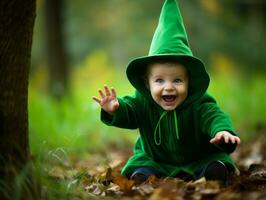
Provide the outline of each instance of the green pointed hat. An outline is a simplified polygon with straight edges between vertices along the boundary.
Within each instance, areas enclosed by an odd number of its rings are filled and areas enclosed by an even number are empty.
[[[190,49],[185,28],[184,26],[182,17],[176,0],[166,0],[162,8],[161,14],[160,16],[158,25],[153,37],[148,56],[140,57],[133,60],[128,64],[127,69],[127,76],[130,82],[139,92],[143,93],[147,93],[148,91],[147,87],[143,84],[144,80],[143,77],[146,72],[146,67],[157,60],[175,61],[183,65],[188,69],[189,75],[189,93],[193,95],[196,99],[198,95],[202,95],[207,89],[209,84],[209,77],[201,60],[193,56],[192,52]]]

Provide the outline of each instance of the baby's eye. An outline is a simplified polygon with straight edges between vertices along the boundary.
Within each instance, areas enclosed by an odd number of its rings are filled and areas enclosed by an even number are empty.
[[[163,83],[163,79],[159,79],[159,78],[154,81],[157,83]]]
[[[182,80],[178,78],[179,79],[175,79],[174,82],[177,83],[181,83],[182,81]]]

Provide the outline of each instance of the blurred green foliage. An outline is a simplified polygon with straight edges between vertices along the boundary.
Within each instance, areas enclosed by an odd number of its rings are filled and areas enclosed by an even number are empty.
[[[81,0],[72,1],[64,0],[62,21],[64,29],[63,37],[64,37],[68,52],[74,66],[84,60],[88,54],[98,49],[104,49],[113,60],[116,67],[123,68],[130,59],[147,54],[153,33],[156,27],[160,11],[163,1],[144,0],[103,0],[99,1],[89,0],[85,1]],[[179,2],[188,34],[191,47],[195,55],[203,59],[206,63],[208,68],[213,68],[209,61],[213,54],[219,51],[237,61],[242,69],[257,71],[258,70],[266,72],[265,59],[266,46],[263,41],[265,40],[266,30],[265,20],[266,18],[266,2],[262,1],[214,0],[179,0]],[[39,0],[38,5],[33,48],[33,69],[37,67],[41,64],[45,64],[45,43],[46,43],[44,26],[43,5],[45,1]]]

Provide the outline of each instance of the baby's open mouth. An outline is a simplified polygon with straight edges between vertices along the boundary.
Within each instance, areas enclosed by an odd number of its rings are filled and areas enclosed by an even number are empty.
[[[164,101],[168,102],[172,102],[176,99],[176,95],[163,95],[162,97]]]

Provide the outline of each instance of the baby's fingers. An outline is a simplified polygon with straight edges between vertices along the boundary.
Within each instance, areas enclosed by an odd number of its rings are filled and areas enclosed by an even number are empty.
[[[237,144],[240,144],[241,142],[240,138],[238,137],[236,137],[236,140]]]
[[[213,137],[209,142],[213,144],[215,140]]]
[[[98,89],[99,95],[100,93],[101,98],[105,98],[105,95],[101,89]]]
[[[93,95],[92,99],[99,104],[101,104],[101,100],[98,98],[94,96]]]
[[[231,142],[234,143],[240,144],[240,138],[235,136],[234,135],[231,139]]]
[[[219,142],[219,140],[215,137],[216,138],[212,138],[210,141],[210,143],[214,144]]]
[[[105,90],[106,96],[110,96],[111,94],[109,89],[106,84],[105,86],[104,84],[104,88]]]
[[[225,134],[224,136],[223,134],[223,138],[225,143],[229,143],[230,138],[229,137],[229,136]]]
[[[225,140],[224,135],[223,136],[222,132],[218,133],[217,133],[215,137],[210,140],[210,143],[215,144],[219,143]]]
[[[116,92],[114,88],[111,88],[111,93],[114,98],[116,98]]]

